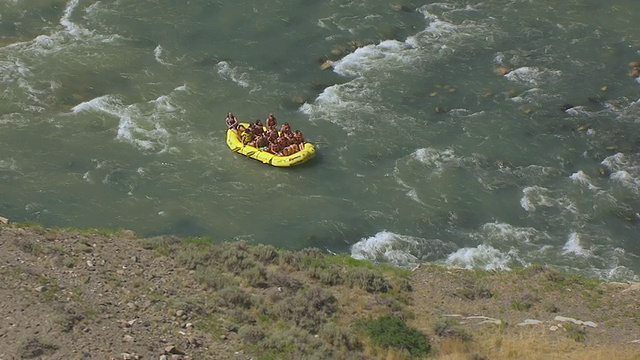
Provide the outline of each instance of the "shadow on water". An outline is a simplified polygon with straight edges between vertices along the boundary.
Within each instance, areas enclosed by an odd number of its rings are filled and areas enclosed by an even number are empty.
[[[179,217],[173,219],[166,227],[150,231],[145,236],[159,236],[169,234],[175,235],[181,237],[196,237],[207,236],[211,230],[194,218],[187,216]]]

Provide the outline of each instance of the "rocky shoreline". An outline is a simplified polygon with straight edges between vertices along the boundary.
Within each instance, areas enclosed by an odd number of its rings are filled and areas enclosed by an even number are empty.
[[[169,236],[139,240],[132,231],[107,232],[26,227],[6,223],[0,226],[0,270],[3,286],[0,290],[0,359],[297,359],[302,358],[383,359],[435,358],[456,359],[560,358],[565,359],[637,359],[640,355],[640,288],[638,283],[606,283],[562,273],[540,266],[508,272],[473,271],[424,265],[412,271],[376,266],[344,256],[326,255],[317,250],[289,251],[268,246],[242,243],[214,243],[208,239],[181,239]]]

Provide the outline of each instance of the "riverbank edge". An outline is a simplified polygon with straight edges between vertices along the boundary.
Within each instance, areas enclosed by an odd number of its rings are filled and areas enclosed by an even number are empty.
[[[218,243],[203,238],[185,239],[169,236],[138,238],[129,230],[70,229],[45,228],[36,224],[1,224],[2,280],[8,288],[0,293],[5,317],[0,341],[7,344],[0,358],[48,356],[52,358],[144,358],[167,359],[190,358],[269,359],[317,356],[400,359],[408,358],[493,359],[520,357],[547,358],[562,354],[562,358],[598,357],[599,352],[605,358],[638,358],[640,345],[638,283],[608,283],[539,266],[505,272],[454,269],[425,263],[412,271],[352,259],[347,255],[330,255],[317,250],[289,251],[266,245],[241,243]],[[398,335],[397,342],[384,342],[375,336],[376,329]],[[402,323],[384,323],[378,319],[401,319]],[[414,339],[409,346],[403,339]]]

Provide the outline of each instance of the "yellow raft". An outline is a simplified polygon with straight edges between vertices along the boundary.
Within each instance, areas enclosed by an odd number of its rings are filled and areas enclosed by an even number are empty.
[[[304,149],[288,156],[279,156],[252,146],[242,144],[238,136],[234,131],[229,129],[227,132],[227,136],[226,140],[228,146],[232,151],[260,161],[267,164],[278,167],[289,167],[302,164],[314,158],[316,153],[315,146],[309,142],[305,142]],[[248,123],[239,123],[246,128],[250,128]]]

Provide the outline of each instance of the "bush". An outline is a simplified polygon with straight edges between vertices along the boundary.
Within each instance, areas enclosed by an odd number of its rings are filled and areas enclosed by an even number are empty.
[[[299,270],[303,268],[304,256],[301,252],[284,251],[280,257],[280,266],[284,265],[289,266],[295,270]]]
[[[250,308],[252,304],[252,300],[249,293],[247,293],[239,287],[234,286],[232,287],[228,287],[222,290],[219,294],[221,302],[221,305],[230,308],[240,307],[246,309]]]
[[[527,311],[533,307],[533,304],[525,300],[521,300],[517,299],[517,300],[512,301],[511,305],[512,309],[519,311]]]
[[[275,354],[272,353],[274,359],[332,359],[331,350],[327,345],[304,330],[299,328],[292,327],[281,330],[275,329],[269,332],[269,335],[258,345],[266,350],[273,350]]]
[[[361,344],[358,339],[352,331],[348,328],[341,327],[335,324],[330,322],[323,325],[320,330],[320,336],[333,346],[337,348],[343,348],[349,350],[361,350]]]
[[[161,250],[161,252],[165,251],[174,245],[178,244],[182,241],[180,238],[173,236],[160,236],[158,237],[148,238],[140,240],[143,248],[149,250]]]
[[[390,288],[389,282],[375,271],[365,268],[353,268],[346,276],[345,282],[352,287],[359,287],[371,293],[380,292],[387,293]]]
[[[430,350],[430,344],[424,334],[417,330],[406,325],[402,319],[390,316],[384,316],[377,319],[368,321],[364,323],[364,328],[374,344],[386,348],[393,347],[407,350],[412,356],[417,357],[426,355]]]
[[[313,267],[308,270],[307,273],[310,278],[318,280],[324,285],[333,286],[342,284],[343,280],[340,274],[341,270],[337,265],[331,265],[327,268],[319,267]]]
[[[266,275],[266,269],[261,264],[256,264],[255,266],[242,271],[241,276],[247,280],[248,285],[253,287],[264,288],[268,287]]]
[[[317,332],[319,328],[336,310],[336,306],[337,300],[330,291],[315,286],[305,291],[299,292],[296,296],[289,300],[285,299],[277,304],[274,310],[275,315],[286,320],[291,321],[302,328],[312,332]]]
[[[584,326],[577,325],[572,323],[566,323],[562,325],[567,337],[577,342],[584,342],[586,338],[586,332]]]
[[[403,278],[400,280],[399,289],[402,291],[408,292],[412,292],[413,290],[413,286],[410,280]]]
[[[210,267],[198,267],[195,274],[195,279],[209,288],[217,291],[229,286],[236,285],[234,280],[228,276],[220,272],[218,269]]]
[[[292,276],[281,272],[276,270],[268,270],[266,277],[270,285],[295,292],[304,286],[303,282]]]
[[[251,258],[249,254],[246,250],[242,248],[242,243],[238,243],[238,245],[228,249],[221,254],[221,261],[226,269],[227,270],[236,274],[238,274],[244,270],[256,266],[257,263]]]
[[[434,327],[434,332],[437,336],[451,338],[458,338],[464,341],[471,341],[471,335],[467,333],[464,329],[462,329],[457,321],[451,318],[445,318],[437,321]]]
[[[239,336],[245,341],[249,343],[255,344],[259,342],[265,338],[264,331],[260,328],[256,326],[250,325],[245,325],[240,328],[238,332]]]
[[[42,246],[38,243],[35,241],[25,238],[18,238],[14,240],[14,243],[19,247],[22,252],[30,254],[35,256],[39,256],[42,252]]]
[[[211,261],[211,255],[207,251],[190,246],[185,247],[180,249],[175,256],[176,262],[188,270],[193,270],[200,266],[208,266]]]
[[[42,341],[38,338],[34,337],[31,337],[24,340],[20,345],[18,353],[19,354],[19,358],[24,359],[40,358],[52,355],[59,349],[58,345]]]
[[[255,259],[265,265],[271,264],[277,261],[279,257],[278,250],[274,246],[268,245],[264,245],[260,244],[255,246],[252,250]]]

